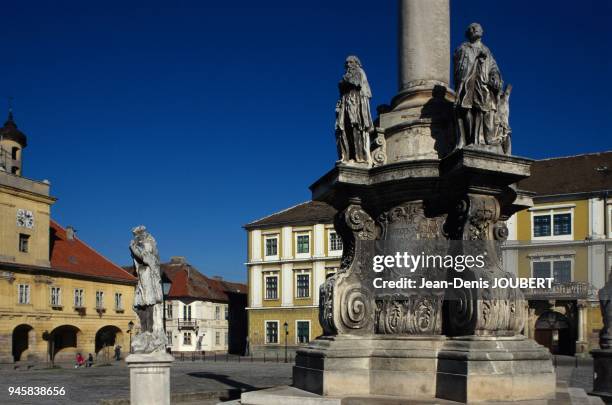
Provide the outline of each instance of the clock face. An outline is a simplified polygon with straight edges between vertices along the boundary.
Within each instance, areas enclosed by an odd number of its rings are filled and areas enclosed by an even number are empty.
[[[32,212],[28,210],[20,209],[18,209],[17,214],[17,226],[23,227],[31,229],[34,227],[34,216]]]

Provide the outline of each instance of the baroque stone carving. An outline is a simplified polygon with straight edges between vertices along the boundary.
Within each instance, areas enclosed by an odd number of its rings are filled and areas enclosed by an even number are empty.
[[[372,163],[373,167],[377,167],[386,164],[387,160],[386,149],[386,140],[384,135],[384,131],[377,129],[376,134],[377,134],[373,144],[373,149],[371,153],[372,157]]]
[[[458,134],[457,148],[462,148],[467,145],[498,145],[503,153],[510,154],[510,129],[508,121],[509,115],[509,98],[512,87],[508,86],[504,91],[503,83],[500,71],[491,51],[482,42],[483,30],[479,23],[472,23],[467,27],[466,34],[468,41],[459,46],[454,53],[454,74],[456,89],[455,109]]]
[[[371,249],[372,245],[361,244],[365,241],[373,241],[376,237],[376,227],[374,221],[361,207],[355,200],[347,208],[336,215],[335,222],[335,227],[343,241],[343,255],[340,270],[324,282],[320,288],[319,314],[320,322],[326,335],[347,334],[367,334],[373,332],[375,306],[373,297],[369,289],[362,285],[361,274],[367,272],[366,266],[372,253]]]
[[[465,254],[475,256],[484,254],[485,268],[474,267],[461,272],[456,272],[448,277],[459,277],[469,281],[483,280],[489,282],[489,288],[462,288],[448,290],[446,300],[448,334],[453,335],[510,336],[518,334],[523,329],[527,315],[527,305],[522,292],[518,289],[506,288],[508,289],[493,288],[495,278],[513,278],[511,273],[503,271],[499,243],[507,238],[508,231],[504,221],[499,221],[500,211],[499,203],[494,196],[469,195],[457,204],[455,214],[450,220],[449,228],[459,232],[461,241],[455,248]]]
[[[132,340],[132,352],[137,353],[149,353],[165,351],[167,340],[163,324],[163,294],[161,282],[161,272],[159,255],[156,242],[152,235],[148,232],[144,226],[137,226],[132,230],[134,237],[129,246],[138,280],[134,300],[134,309],[140,319],[140,330]]]
[[[374,128],[370,108],[370,100],[372,95],[366,74],[362,67],[360,60],[355,55],[346,57],[345,72],[339,84],[340,97],[336,105],[336,121],[335,126],[339,160],[344,163],[357,163],[369,165],[371,161],[370,150],[370,134]]]
[[[442,296],[438,295],[432,295],[415,294],[408,297],[398,295],[392,296],[382,297],[376,300],[376,333],[385,334],[431,335],[440,333],[442,321],[441,311],[442,305]]]
[[[414,201],[401,204],[383,213],[376,219],[381,228],[381,239],[396,238],[404,238],[418,240],[442,239],[445,237],[444,226],[446,215],[430,218],[425,215],[424,203],[421,201]]]

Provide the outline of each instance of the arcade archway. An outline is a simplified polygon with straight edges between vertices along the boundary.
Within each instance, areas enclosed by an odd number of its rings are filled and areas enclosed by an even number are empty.
[[[95,351],[97,355],[101,351],[110,348],[111,351],[121,340],[121,336],[122,332],[118,327],[112,325],[108,325],[99,329],[96,334],[95,339]]]
[[[554,354],[560,354],[573,355],[572,334],[570,323],[567,317],[560,313],[555,311],[546,311],[540,315],[535,324],[535,330],[534,339],[540,344],[546,347]]]
[[[81,333],[80,329],[71,325],[63,325],[55,328],[51,333],[51,352],[54,360],[73,360],[76,354],[78,345],[78,340]]]
[[[35,337],[34,333],[34,329],[32,326],[25,324],[21,324],[16,327],[13,331],[12,336],[12,351],[13,359],[15,362],[23,360],[26,360],[27,352],[30,349],[34,342]]]

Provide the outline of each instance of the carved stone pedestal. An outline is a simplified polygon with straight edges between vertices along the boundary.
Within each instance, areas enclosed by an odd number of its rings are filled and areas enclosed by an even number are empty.
[[[130,371],[130,404],[135,405],[170,405],[170,370],[171,364],[174,360],[173,356],[163,352],[158,352],[149,354],[131,354],[126,359],[126,363]]]
[[[325,396],[341,397],[361,395],[383,395],[425,400],[435,398],[437,353],[445,342],[445,338],[441,336],[406,337],[378,335],[367,338],[362,338],[347,336],[327,337],[319,338],[305,349],[298,351],[293,372],[294,387]]]
[[[595,349],[590,352],[593,358],[594,378],[593,391],[589,394],[599,396],[607,404],[612,404],[612,350],[608,349],[604,350],[600,349]]]
[[[549,350],[522,336],[510,337],[470,337],[449,338],[444,347],[438,354],[437,381],[436,397],[461,402],[478,402],[536,400],[552,399],[555,395],[556,378]]]

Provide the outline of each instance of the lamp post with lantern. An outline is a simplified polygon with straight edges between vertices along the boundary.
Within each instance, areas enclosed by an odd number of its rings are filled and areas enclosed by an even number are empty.
[[[134,326],[134,322],[130,320],[128,324],[128,328],[127,331],[129,335],[129,353],[132,353],[132,333]]]
[[[283,327],[284,325],[285,337],[285,358],[284,362],[287,363],[288,363],[287,347],[288,331],[288,323],[286,322],[285,321]]]

